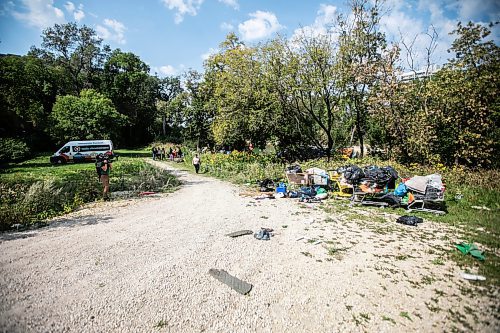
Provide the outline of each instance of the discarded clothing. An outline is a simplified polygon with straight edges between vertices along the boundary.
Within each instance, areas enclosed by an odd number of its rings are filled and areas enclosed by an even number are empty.
[[[479,260],[484,261],[485,259],[484,252],[478,249],[479,248],[475,245],[476,244],[463,242],[459,244],[455,244],[455,247],[461,252],[465,255],[470,254],[475,258]]]
[[[398,223],[411,226],[418,226],[418,224],[423,222],[423,219],[415,216],[410,216],[406,215],[398,218],[396,221]]]
[[[264,228],[260,228],[262,229],[258,232],[254,234],[254,237],[259,240],[270,240],[271,236],[271,233],[272,229]]]
[[[400,183],[397,187],[394,192],[395,195],[399,197],[404,197],[407,192],[407,188],[405,184],[404,183]]]
[[[254,286],[233,276],[224,270],[212,269],[209,270],[209,274],[216,279],[223,283],[227,285],[241,294],[245,295],[249,293]]]
[[[424,194],[426,189],[427,183],[428,180],[426,176],[414,176],[405,182],[406,187],[411,190]]]

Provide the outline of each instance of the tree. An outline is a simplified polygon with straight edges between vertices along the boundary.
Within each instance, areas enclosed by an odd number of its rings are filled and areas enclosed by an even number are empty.
[[[167,123],[173,112],[176,109],[175,100],[183,91],[181,86],[181,82],[180,77],[171,76],[159,80],[158,85],[159,90],[157,104],[157,110],[160,115],[162,119],[162,133],[164,137],[166,134]]]
[[[97,88],[100,70],[111,49],[106,45],[102,46],[102,39],[98,37],[94,30],[86,26],[79,27],[74,23],[69,23],[65,24],[56,24],[52,27],[45,29],[42,34],[42,49],[32,47],[30,54],[41,58],[55,66],[61,66],[64,70],[69,80],[68,93],[78,94],[83,88]]]
[[[116,111],[111,100],[103,95],[91,89],[87,90],[83,89],[79,97],[71,95],[59,96],[54,105],[53,112],[50,117],[53,124],[50,129],[51,134],[55,141],[62,143],[69,140],[111,139],[119,142],[119,133],[121,128],[126,122],[127,118]]]
[[[295,37],[291,42],[283,39],[277,39],[268,44],[265,51],[267,60],[269,77],[270,82],[281,110],[281,118],[286,120],[283,128],[293,135],[281,137],[297,149],[306,149],[312,145],[324,152],[329,157],[344,144],[346,134],[344,113],[343,113],[338,82],[339,78],[337,66],[338,58],[338,50],[333,30],[329,30],[326,34],[314,35],[308,35],[304,32]]]
[[[489,27],[471,22],[464,26],[459,22],[456,29],[451,33],[457,36],[451,47],[450,51],[455,53],[455,58],[451,60],[447,66],[436,75],[436,79],[433,83],[434,100],[433,109],[439,115],[440,137],[441,146],[446,147],[442,152],[448,163],[473,165],[474,166],[491,166],[498,162],[500,132],[497,125],[500,120],[500,106],[498,94],[500,87],[499,77],[500,69],[500,47],[489,38],[491,23]]]
[[[379,30],[380,12],[380,1],[376,0],[372,4],[367,0],[351,0],[352,17],[340,20],[339,53],[338,70],[341,77],[339,81],[339,88],[348,113],[351,113],[354,118],[357,137],[361,148],[361,156],[364,156],[364,140],[366,132],[369,107],[368,101],[370,92],[377,83],[383,66],[382,55],[386,48],[385,35]]]
[[[20,56],[9,55],[0,57],[0,102],[2,106],[0,110],[0,117],[2,120],[0,127],[0,137],[17,136],[21,136],[29,141],[36,148],[48,148],[43,144],[48,141],[43,134],[47,123],[47,118],[51,111],[57,92],[57,80],[55,72],[52,67],[47,67],[43,61],[35,57],[29,56]]]
[[[272,106],[263,73],[262,65],[258,58],[258,49],[246,46],[233,34],[229,34],[220,47],[220,52],[209,58],[205,64],[206,72],[205,78],[207,85],[213,93],[213,97],[210,101],[210,107],[215,108],[216,114],[212,126],[214,138],[218,145],[228,145],[237,149],[244,148],[247,140],[258,146],[263,146],[272,132],[271,127],[270,115]]]
[[[211,87],[204,78],[202,74],[194,70],[190,70],[185,75],[185,91],[174,100],[173,105],[176,109],[178,115],[182,115],[180,118],[184,127],[184,138],[188,140],[193,140],[196,144],[198,148],[213,144],[212,124],[214,119],[216,110],[211,101],[213,98],[213,91]]]
[[[152,128],[156,114],[156,101],[159,94],[158,87],[158,79],[149,75],[149,67],[135,54],[128,52],[123,52],[119,49],[115,49],[104,66],[103,91],[113,102],[118,112],[127,116],[128,120],[127,126],[123,128],[122,134],[124,142],[127,144],[137,145],[151,139],[153,130]]]

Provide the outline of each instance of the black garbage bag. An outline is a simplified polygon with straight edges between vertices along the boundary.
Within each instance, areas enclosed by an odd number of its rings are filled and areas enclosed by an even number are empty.
[[[302,170],[300,166],[298,165],[291,165],[286,167],[286,172],[291,173],[302,173]]]
[[[396,221],[398,223],[411,226],[418,226],[418,223],[422,223],[423,221],[423,219],[415,216],[410,216],[406,215],[398,218]]]
[[[275,187],[275,185],[273,181],[271,179],[267,178],[259,182],[260,190],[262,192],[270,192],[274,191]]]
[[[344,173],[344,177],[349,184],[354,184],[358,183],[361,179],[365,177],[365,175],[362,169],[355,165],[352,165],[347,168]]]

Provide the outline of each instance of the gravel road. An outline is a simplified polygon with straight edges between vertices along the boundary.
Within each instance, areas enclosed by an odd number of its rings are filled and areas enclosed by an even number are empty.
[[[363,219],[348,219],[339,213],[328,213],[312,204],[299,204],[293,199],[257,199],[243,194],[246,190],[218,180],[175,170],[184,185],[174,193],[144,198],[92,204],[52,222],[50,227],[26,232],[0,234],[0,332],[360,332],[438,332],[458,330],[493,332],[500,330],[498,290],[484,287],[480,282],[465,281],[459,276],[460,269],[442,255],[449,249],[455,233],[427,221],[417,228],[397,225],[390,214],[377,214],[386,220],[369,221],[371,213],[359,212]],[[210,268],[222,269],[254,286],[249,295],[241,295],[207,274]],[[276,234],[268,241],[257,240],[252,235],[230,238],[223,235],[242,229],[258,230],[262,227],[274,228]],[[166,163],[154,162],[159,166],[171,169]]]

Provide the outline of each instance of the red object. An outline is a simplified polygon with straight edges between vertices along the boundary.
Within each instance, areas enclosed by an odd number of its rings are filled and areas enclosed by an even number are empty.
[[[139,195],[148,195],[155,194],[155,192],[147,191],[143,191],[145,192],[140,192]]]

